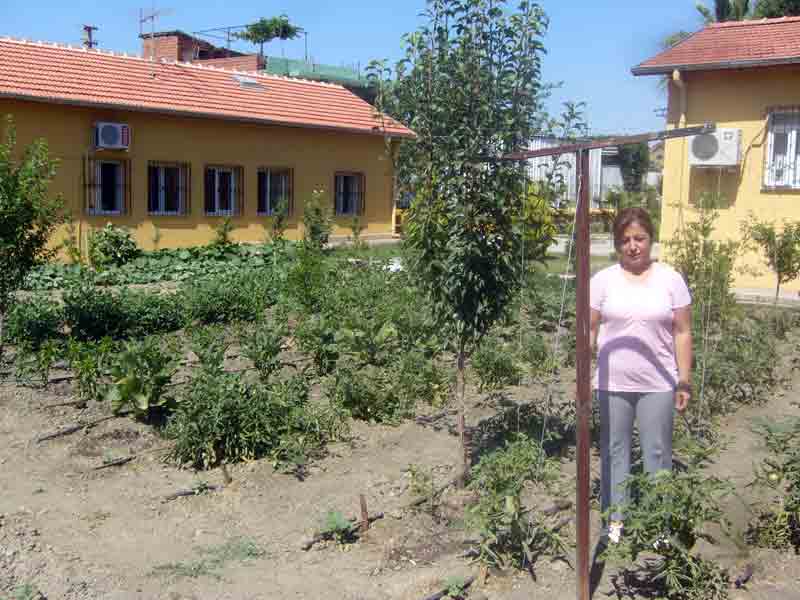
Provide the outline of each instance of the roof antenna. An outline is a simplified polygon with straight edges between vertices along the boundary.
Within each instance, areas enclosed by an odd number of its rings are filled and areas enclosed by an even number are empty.
[[[154,1],[150,13],[145,14],[144,9],[140,8],[139,15],[139,34],[141,39],[144,34],[143,29],[144,22],[150,21],[150,59],[151,63],[154,62],[155,46],[155,25],[156,21],[159,17],[172,13],[171,9],[156,9]],[[150,76],[155,77],[155,66]]]
[[[99,27],[91,25],[85,24],[82,26],[84,33],[82,43],[85,48],[90,50],[94,48],[98,45],[98,41],[94,39],[93,34]]]

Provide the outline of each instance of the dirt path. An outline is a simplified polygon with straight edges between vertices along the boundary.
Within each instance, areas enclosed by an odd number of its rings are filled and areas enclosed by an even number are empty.
[[[409,422],[396,427],[355,425],[353,443],[332,445],[330,456],[312,465],[305,481],[275,471],[267,460],[232,466],[233,483],[219,491],[163,503],[163,496],[198,483],[224,484],[219,470],[196,474],[164,464],[156,450],[166,444],[149,428],[126,419],[113,419],[84,432],[37,444],[35,437],[73,422],[102,415],[105,407],[47,409],[46,405],[69,399],[63,396],[3,386],[0,395],[0,599],[26,583],[37,587],[47,598],[71,600],[118,599],[265,599],[420,600],[440,587],[444,578],[477,573],[461,555],[467,547],[457,521],[464,496],[448,492],[437,515],[401,509],[411,500],[409,466],[415,464],[433,470],[437,482],[453,477],[459,441],[446,430]],[[757,417],[799,413],[792,401],[800,400],[800,374],[794,372],[792,392],[779,392],[763,406],[744,409],[722,423],[732,442],[719,458],[714,471],[733,478],[742,495],[763,450],[748,425]],[[752,586],[744,597],[761,599],[800,598],[800,559],[760,550],[746,556],[733,542],[724,540],[717,557],[733,569],[750,560],[757,566]],[[564,562],[543,560],[537,567],[537,581],[524,574],[491,577],[478,591],[495,600],[575,597],[574,572]],[[343,547],[327,543],[304,552],[299,545],[331,509],[357,515],[359,494],[365,494],[370,511],[386,513],[360,543]],[[565,458],[560,492],[569,498],[572,494],[574,463]],[[127,465],[96,471],[92,468],[131,453],[144,453]],[[733,502],[729,508],[736,527],[744,528],[749,514],[741,503]],[[485,404],[472,410],[473,420],[485,417],[496,409]],[[609,591],[607,572],[594,597],[604,598]],[[540,504],[551,501],[529,493],[526,500]],[[594,531],[598,530],[598,517],[593,515]]]

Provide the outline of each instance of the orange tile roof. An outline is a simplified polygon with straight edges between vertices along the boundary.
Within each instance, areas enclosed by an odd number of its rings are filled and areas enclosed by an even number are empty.
[[[413,132],[390,118],[380,119],[371,105],[339,85],[229,70],[184,63],[154,62],[138,57],[47,43],[0,38],[0,97],[66,104],[103,107],[281,125],[413,138]],[[242,84],[236,78],[257,82],[257,88]]]
[[[783,18],[727,22],[711,24],[669,49],[643,62],[632,69],[634,75],[668,74],[675,70],[710,70],[755,67],[800,63],[800,17],[781,17]]]

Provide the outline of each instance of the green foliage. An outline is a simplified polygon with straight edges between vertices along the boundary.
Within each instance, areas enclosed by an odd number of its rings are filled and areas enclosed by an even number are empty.
[[[646,141],[638,144],[624,145],[618,147],[618,158],[625,191],[630,192],[640,192],[642,189],[643,181],[649,167],[649,147]]]
[[[291,266],[287,275],[286,286],[286,292],[289,299],[307,314],[312,314],[321,310],[326,294],[329,293],[328,285],[330,278],[328,269],[325,263],[324,256],[319,248],[309,243],[304,243],[298,248],[297,259]]]
[[[362,239],[361,235],[366,226],[362,224],[361,216],[355,215],[351,220],[349,225],[351,233],[350,242],[353,250],[358,251],[363,250],[368,247],[367,243]]]
[[[333,407],[310,403],[309,398],[309,383],[303,377],[295,377],[285,381],[273,381],[266,385],[249,384],[236,374],[201,369],[194,372],[167,427],[167,435],[176,441],[171,456],[180,463],[206,469],[224,462],[229,463],[269,456],[278,464],[302,465],[311,457],[322,449],[327,441],[339,438],[346,434],[347,429],[342,413]]]
[[[157,283],[165,281],[181,281],[237,272],[241,273],[274,266],[273,256],[275,249],[272,245],[231,244],[227,246],[212,245],[174,249],[165,249],[140,253],[139,257],[121,266],[109,265],[92,275],[97,285],[121,285]],[[74,280],[86,276],[85,270],[79,265],[48,263],[31,271],[25,281],[25,289],[38,290],[60,289],[67,286]]]
[[[37,348],[50,339],[58,339],[63,335],[64,319],[64,312],[61,305],[47,297],[36,296],[27,299],[23,302],[15,304],[8,316],[7,327],[8,339],[15,343],[29,343],[33,348]]]
[[[130,262],[139,256],[140,251],[128,230],[124,228],[107,223],[105,227],[91,232],[88,237],[88,257],[91,264],[96,268],[102,268],[108,266],[120,266]]]
[[[332,371],[340,354],[335,341],[336,331],[333,321],[320,314],[313,314],[299,322],[294,332],[294,338],[297,342],[301,351],[309,356],[318,375],[326,375]]]
[[[349,365],[339,365],[328,384],[327,392],[332,404],[343,407],[353,418],[372,422],[387,423],[395,423],[413,413],[415,398],[409,396],[398,382],[394,370],[367,364],[359,369]]]
[[[183,291],[186,299],[186,311],[189,321],[206,324],[223,323],[238,321],[254,321],[260,318],[267,307],[273,304],[275,300],[271,283],[270,271],[265,269],[246,272],[234,272],[198,280],[186,284]]]
[[[288,226],[288,206],[285,198],[281,197],[276,202],[268,222],[269,237],[270,243],[282,245],[285,241],[285,233]]]
[[[323,190],[314,190],[310,196],[305,199],[303,206],[303,244],[313,250],[321,250],[327,243],[332,227],[332,212]]]
[[[695,6],[706,24],[710,24],[715,22],[736,21],[741,21],[748,18],[749,8],[749,0],[714,0],[713,5],[713,11],[703,4],[699,2]]]
[[[218,546],[205,548],[201,550],[202,557],[195,560],[160,565],[153,569],[153,574],[173,578],[193,578],[208,576],[221,580],[220,571],[231,562],[239,562],[246,563],[261,557],[265,554],[254,541],[244,538],[234,538]]]
[[[263,56],[263,45],[275,39],[290,40],[299,36],[303,30],[299,27],[290,23],[287,15],[283,14],[279,16],[268,18],[261,18],[256,22],[246,25],[244,31],[240,32],[234,32],[234,37],[251,42],[260,46],[260,55]]]
[[[79,340],[97,340],[107,337],[118,339],[132,337],[138,337],[180,329],[185,323],[183,299],[179,294],[157,294],[127,290],[112,292],[95,287],[91,281],[84,281],[66,289],[63,295],[65,321],[70,330],[70,335]]]
[[[794,417],[775,422],[771,419],[762,419],[754,424],[754,429],[761,434],[769,454],[756,469],[755,485],[770,491],[778,500],[757,505],[757,518],[751,523],[746,535],[747,541],[758,546],[784,550],[792,549],[800,553],[800,418]]]
[[[198,358],[201,369],[206,372],[211,373],[221,373],[224,368],[224,362],[226,354],[231,344],[226,337],[224,329],[220,326],[197,327],[190,332],[190,348]]]
[[[116,355],[117,347],[111,338],[106,337],[98,342],[81,342],[74,339],[68,339],[66,350],[66,357],[67,363],[74,376],[79,398],[85,402],[91,400],[97,401],[104,399],[107,387],[103,379]]]
[[[455,576],[449,576],[444,583],[444,589],[446,590],[446,594],[445,598],[449,598],[455,600],[462,597],[466,590],[466,581],[463,577]]]
[[[526,260],[544,262],[548,251],[554,242],[555,236],[558,232],[555,222],[552,205],[541,191],[541,187],[532,185],[523,200],[520,215],[514,218],[515,226],[522,230],[522,250]]]
[[[757,0],[754,12],[754,18],[777,18],[785,16],[796,16],[800,15],[800,0]]]
[[[686,469],[635,475],[628,478],[626,484],[631,494],[631,503],[620,507],[611,507],[610,511],[619,511],[625,514],[625,529],[620,543],[609,546],[606,552],[607,558],[628,564],[637,560],[641,554],[655,552],[662,559],[653,565],[653,571],[649,573],[649,584],[658,584],[665,597],[671,599],[719,599],[727,597],[728,575],[714,564],[699,557],[692,552],[696,543],[701,538],[713,544],[713,539],[701,530],[706,524],[727,525],[721,505],[722,500],[734,491],[733,485],[710,474],[704,468],[711,460],[713,449],[690,444],[685,448],[688,455]]]
[[[485,565],[506,568],[532,569],[538,557],[544,554],[563,555],[566,551],[566,544],[557,531],[536,514],[522,507],[520,497],[526,482],[548,483],[557,475],[558,469],[556,463],[546,457],[540,445],[523,434],[519,434],[511,441],[506,443],[505,447],[483,457],[473,471],[469,487],[480,495],[478,502],[467,510],[467,523],[469,528],[477,532],[480,541],[478,560]]]
[[[21,288],[28,274],[37,266],[51,258],[56,250],[47,246],[54,229],[63,221],[61,198],[50,198],[48,188],[56,173],[57,161],[50,158],[47,143],[39,139],[26,149],[21,159],[15,158],[16,132],[12,118],[8,116],[5,123],[5,137],[0,146],[0,360],[4,349],[4,321],[14,302],[14,293]]]
[[[463,353],[502,315],[518,283],[518,265],[522,238],[513,222],[522,212],[526,175],[516,167],[504,162],[479,163],[482,157],[491,157],[520,148],[533,137],[540,119],[542,37],[548,21],[537,4],[522,1],[517,11],[508,10],[504,1],[489,7],[481,0],[444,0],[429,4],[426,23],[417,32],[406,37],[406,58],[397,64],[390,110],[420,136],[414,146],[409,146],[398,166],[401,181],[416,181],[416,195],[406,223],[406,241],[414,260],[409,264],[427,296],[432,300],[432,310],[440,324],[453,323],[459,352]]]
[[[794,222],[784,222],[779,232],[775,223],[757,220],[752,213],[747,221],[741,225],[744,237],[753,241],[761,250],[769,266],[775,274],[777,279],[775,296],[778,300],[781,285],[792,281],[800,277],[800,221]]]
[[[44,595],[39,591],[37,587],[30,583],[26,583],[16,587],[14,590],[12,600],[46,600]]]
[[[138,419],[149,421],[164,416],[175,408],[175,399],[167,390],[176,369],[176,359],[177,349],[174,343],[163,344],[160,339],[150,337],[142,340],[126,343],[117,357],[111,369],[112,383],[109,387],[106,396],[114,413],[130,412]]]
[[[343,544],[354,541],[355,531],[352,522],[344,516],[341,512],[332,510],[325,515],[320,531],[320,534],[333,538],[338,543]]]
[[[226,248],[232,246],[231,234],[235,228],[231,217],[225,217],[220,220],[214,228],[215,236],[211,243],[211,247],[222,248]]]
[[[52,339],[35,346],[28,342],[24,342],[18,345],[15,360],[15,378],[20,382],[26,385],[40,384],[43,388],[48,385],[51,368],[62,353],[62,346],[60,342]]]
[[[480,391],[499,390],[505,387],[519,384],[522,376],[522,371],[517,361],[511,345],[503,342],[495,336],[486,336],[472,356],[472,366],[477,376]]]
[[[284,366],[280,358],[281,352],[286,349],[286,339],[289,333],[288,323],[285,316],[279,316],[272,322],[262,321],[247,327],[240,327],[238,336],[243,355],[252,361],[259,374],[261,380],[265,383]]]

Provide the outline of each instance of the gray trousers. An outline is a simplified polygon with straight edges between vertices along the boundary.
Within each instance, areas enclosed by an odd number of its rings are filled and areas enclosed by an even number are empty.
[[[601,488],[601,505],[604,513],[611,506],[618,506],[630,501],[624,483],[630,473],[631,463],[631,454],[634,420],[637,422],[645,472],[649,473],[672,469],[672,450],[674,399],[674,392],[654,392],[648,393],[626,392],[614,392],[597,390],[600,412]],[[616,511],[611,516],[611,520],[622,521],[623,515]]]

